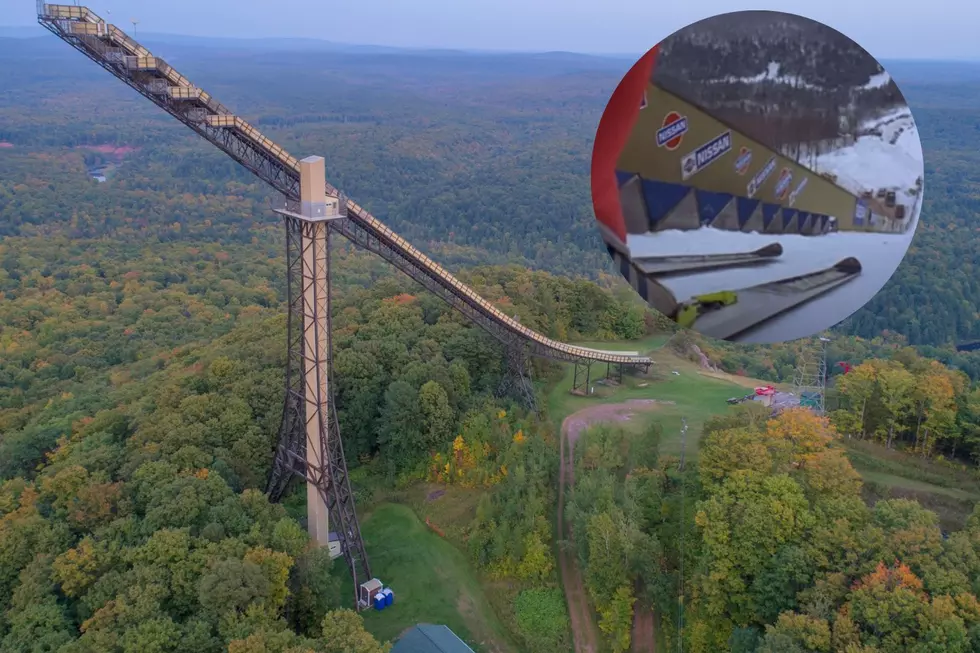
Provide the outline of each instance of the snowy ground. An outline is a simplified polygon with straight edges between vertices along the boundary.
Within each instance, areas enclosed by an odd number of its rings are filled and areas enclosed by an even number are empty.
[[[860,136],[853,144],[811,157],[805,146],[801,148],[799,161],[819,173],[832,173],[838,177],[838,184],[857,195],[867,190],[876,191],[883,188],[896,191],[896,201],[911,208],[915,201],[915,194],[910,192],[924,172],[922,147],[910,109],[906,106],[896,108],[858,126],[857,133],[880,129],[881,135]],[[765,83],[784,84],[799,88],[818,89],[814,85],[805,83],[794,75],[781,74],[781,64],[772,61],[765,71],[752,77],[713,79],[709,83],[741,83],[754,84]],[[871,90],[882,87],[892,81],[888,72],[881,72],[870,77],[867,83],[853,90]],[[897,136],[896,143],[890,142]]]
[[[853,256],[859,259],[863,268],[858,278],[796,309],[770,321],[739,340],[749,343],[772,343],[806,337],[837,324],[867,303],[885,284],[900,264],[913,238],[918,219],[918,204],[912,214],[912,227],[904,234],[840,232],[820,236],[776,235],[737,232],[707,228],[690,231],[671,230],[628,237],[627,244],[633,257],[693,254],[727,253],[751,251],[770,243],[779,242],[785,250],[778,261],[762,266],[735,268],[692,275],[664,278],[660,280],[681,302],[695,295],[724,290],[735,290],[826,268],[845,258]]]
[[[896,202],[912,207],[917,197],[912,191],[916,185],[916,180],[924,174],[924,160],[918,132],[910,111],[907,107],[902,107],[861,125],[860,131],[875,129],[882,131],[881,136],[873,135],[861,136],[851,145],[818,156],[812,169],[819,173],[827,172],[837,175],[837,183],[858,196],[863,191],[884,188],[896,191]],[[801,161],[807,161],[808,157],[802,156]],[[895,144],[890,142],[897,137]]]
[[[707,83],[714,84],[726,83],[730,84],[734,83],[757,84],[765,82],[788,85],[797,88],[805,88],[815,90],[820,90],[824,87],[805,82],[799,76],[788,74],[781,74],[782,65],[772,60],[768,65],[766,71],[750,77],[740,77],[728,76],[721,78],[707,80]],[[889,74],[883,71],[870,77],[868,82],[857,89],[871,90],[885,86],[891,79]]]

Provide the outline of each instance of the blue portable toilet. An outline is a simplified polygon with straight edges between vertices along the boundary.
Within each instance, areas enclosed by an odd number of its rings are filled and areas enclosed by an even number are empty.
[[[373,596],[374,601],[374,605],[375,609],[379,611],[384,609],[385,605],[385,597],[383,592],[379,592]]]
[[[394,598],[392,590],[389,587],[383,590],[385,606],[392,606]]]

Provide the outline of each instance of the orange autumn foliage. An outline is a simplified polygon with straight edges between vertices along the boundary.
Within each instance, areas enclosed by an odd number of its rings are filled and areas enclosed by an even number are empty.
[[[410,304],[416,301],[416,296],[409,294],[405,293],[401,293],[383,301],[386,303],[390,303],[396,305],[405,305]]]
[[[883,562],[879,562],[876,570],[855,582],[852,588],[855,591],[863,589],[884,589],[890,592],[900,589],[906,589],[916,593],[923,592],[923,582],[905,565],[896,561],[895,565],[891,567],[886,566]]]
[[[765,436],[771,441],[789,448],[794,466],[805,467],[807,463],[815,460],[818,455],[825,451],[830,443],[838,434],[827,418],[819,416],[806,408],[793,408],[782,412],[779,416],[767,422]]]

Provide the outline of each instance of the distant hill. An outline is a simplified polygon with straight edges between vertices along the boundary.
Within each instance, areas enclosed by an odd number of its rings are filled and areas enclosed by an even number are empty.
[[[44,36],[48,32],[39,25],[33,25],[31,26],[0,26],[0,38],[31,38]]]
[[[271,37],[267,38],[248,38],[210,37],[148,32],[140,32],[139,40],[151,48],[153,44],[199,47],[213,47],[225,50],[232,49],[259,50],[319,50],[339,52],[388,53],[386,54],[403,53],[407,49],[383,46],[347,44],[312,38]]]
[[[961,83],[974,83],[980,81],[980,61],[906,60],[882,60],[881,63],[899,85],[906,83],[921,83],[938,84]]]

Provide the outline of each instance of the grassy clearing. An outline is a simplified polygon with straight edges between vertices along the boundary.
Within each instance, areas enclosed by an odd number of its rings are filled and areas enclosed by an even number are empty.
[[[567,366],[561,379],[550,388],[545,397],[547,413],[558,428],[565,417],[577,411],[597,404],[618,403],[634,399],[656,399],[667,403],[657,406],[654,410],[637,412],[631,420],[620,425],[629,430],[641,430],[655,420],[663,429],[661,453],[677,456],[681,453],[680,429],[683,417],[689,425],[685,447],[688,458],[695,456],[704,421],[714,415],[723,413],[730,408],[726,401],[729,397],[747,394],[745,389],[766,384],[760,380],[703,370],[699,365],[679,356],[671,349],[665,346],[669,336],[659,335],[634,343],[577,343],[585,346],[614,351],[637,351],[649,355],[654,362],[650,374],[624,377],[622,385],[605,385],[599,381],[605,372],[605,365],[596,365],[593,370],[598,378],[591,396],[571,395],[574,375],[574,366]],[[657,649],[662,651],[665,646],[662,629],[656,628]]]
[[[432,526],[442,531],[447,542],[461,550],[466,551],[465,533],[475,516],[478,503],[485,490],[449,486],[445,487],[427,483],[414,486],[401,493],[400,501],[412,506],[423,523],[427,518]],[[479,575],[483,590],[495,615],[503,624],[507,632],[514,633],[520,629],[517,601],[522,591],[529,587],[523,583],[512,579],[494,580]],[[552,653],[565,653],[570,649],[559,646],[550,648]],[[569,631],[564,638],[571,642],[571,635]],[[539,646],[533,650],[545,650]],[[564,611],[564,602],[560,606]],[[554,577],[557,581],[557,570]]]
[[[865,470],[859,470],[862,477],[866,482],[876,483],[888,487],[908,490],[919,493],[923,492],[943,495],[956,499],[976,501],[980,498],[975,492],[938,486],[897,475]]]
[[[963,490],[974,496],[980,497],[980,479],[975,472],[962,466],[958,467],[911,455],[902,451],[888,449],[876,443],[856,440],[845,440],[843,444],[852,463],[857,469],[883,473],[899,476],[925,484],[956,490]]]
[[[593,396],[579,396],[571,394],[574,375],[573,366],[568,366],[563,377],[548,392],[546,401],[549,416],[557,423],[576,411],[600,403],[618,403],[633,399],[653,399],[674,403],[660,406],[655,410],[638,415],[624,426],[628,428],[643,428],[652,421],[660,422],[664,432],[661,449],[664,454],[678,455],[681,449],[680,436],[681,421],[685,416],[689,425],[686,446],[688,455],[695,454],[703,422],[710,417],[725,412],[729,407],[726,401],[729,397],[745,394],[745,389],[766,384],[762,381],[718,372],[708,372],[663,346],[667,336],[655,336],[637,343],[581,343],[582,345],[610,350],[638,350],[651,356],[654,364],[649,375],[625,376],[622,385],[612,386],[596,381]],[[600,380],[606,367],[598,364],[594,369]]]
[[[514,650],[503,626],[498,620],[482,587],[464,554],[451,544],[431,531],[408,505],[385,503],[377,506],[361,519],[361,528],[373,574],[395,592],[395,604],[380,612],[369,610],[363,613],[366,628],[380,640],[394,641],[407,629],[419,623],[445,624],[477,651],[504,653]],[[344,592],[351,591],[349,579]]]
[[[947,530],[961,529],[974,506],[980,499],[980,478],[968,469],[955,467],[895,450],[889,450],[875,443],[851,440],[842,442],[849,459],[868,486],[865,493],[870,502],[884,498],[904,498],[915,499],[922,505],[938,514],[943,528]]]

